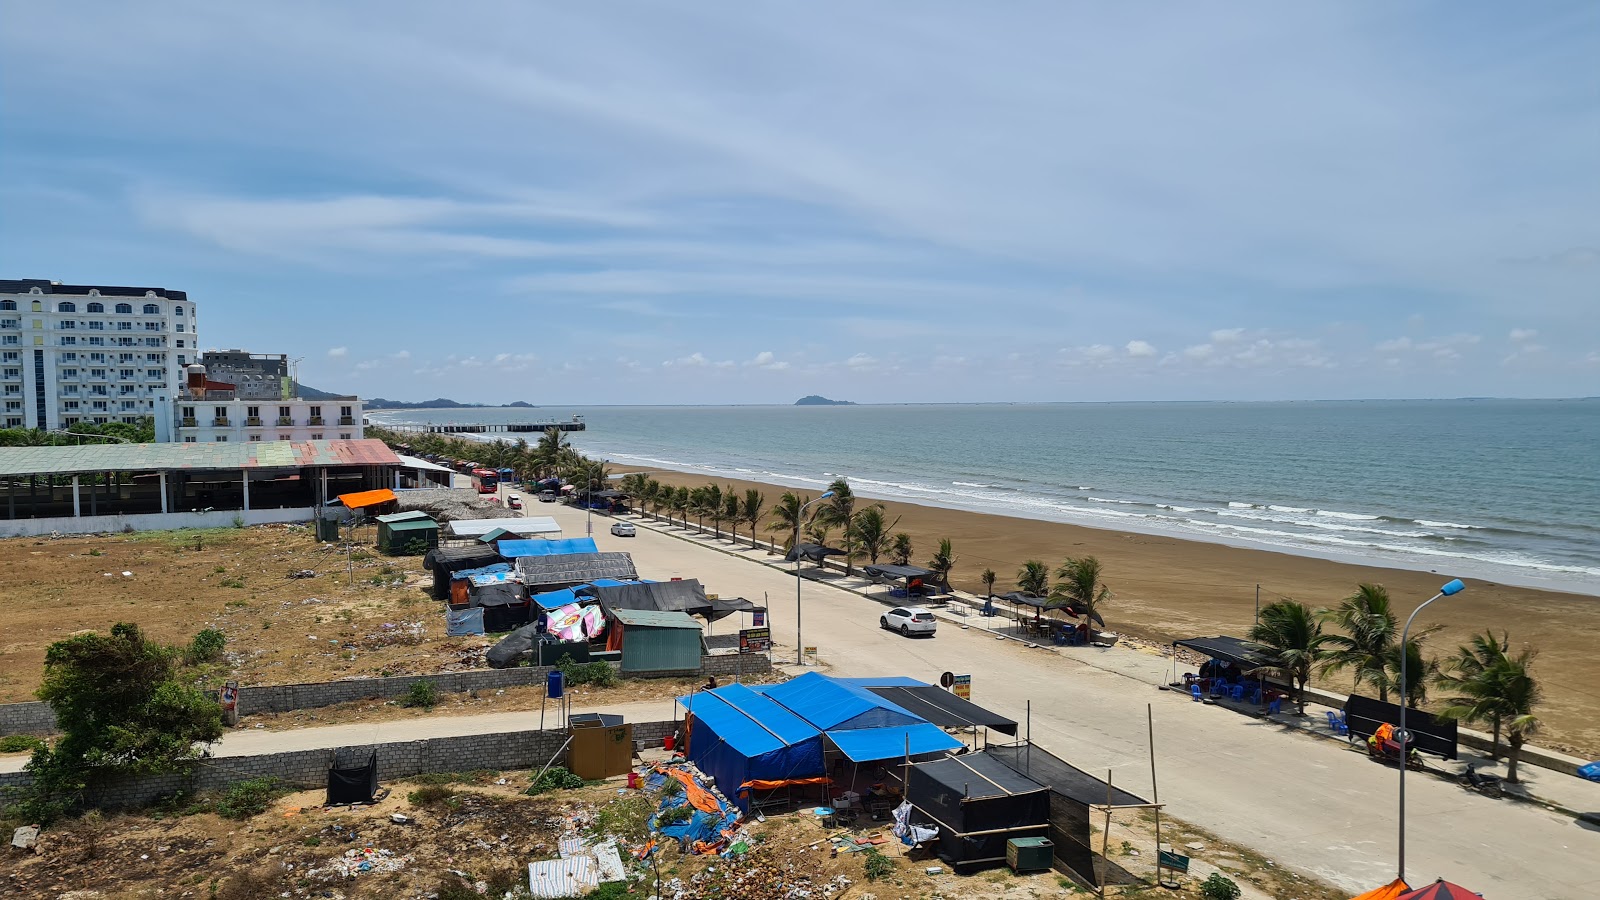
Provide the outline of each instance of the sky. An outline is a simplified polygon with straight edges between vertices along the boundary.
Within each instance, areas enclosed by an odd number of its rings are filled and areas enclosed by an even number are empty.
[[[1016,3],[530,2],[0,2],[0,277],[176,288],[196,302],[205,345],[296,357],[303,384],[371,397],[549,404],[788,403],[808,393],[869,402],[1600,396],[1600,6],[1593,3]]]

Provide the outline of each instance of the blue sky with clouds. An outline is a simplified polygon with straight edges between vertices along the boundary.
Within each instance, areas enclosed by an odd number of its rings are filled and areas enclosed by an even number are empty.
[[[303,382],[373,396],[575,403],[789,402],[807,392],[867,401],[1201,399],[1600,395],[1600,6],[1374,2],[1292,4],[902,3],[26,3],[4,0],[0,66],[0,274],[62,281],[160,285],[190,291],[208,344],[303,356]]]

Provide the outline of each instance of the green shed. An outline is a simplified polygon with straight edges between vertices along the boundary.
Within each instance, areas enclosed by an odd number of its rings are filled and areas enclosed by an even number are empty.
[[[699,672],[704,651],[701,626],[697,620],[682,611],[615,609],[609,612],[613,630],[607,645],[607,650],[621,650],[621,668],[624,673],[643,672]]]
[[[380,552],[390,555],[416,555],[438,546],[439,538],[439,525],[426,512],[412,511],[377,517],[377,546]]]

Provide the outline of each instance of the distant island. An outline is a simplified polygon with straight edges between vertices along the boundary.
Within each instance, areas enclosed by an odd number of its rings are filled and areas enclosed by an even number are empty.
[[[446,398],[439,398],[423,401],[403,401],[373,398],[364,402],[364,409],[431,409],[454,408],[536,408],[533,404],[523,401],[516,401],[505,404],[490,404],[461,402]],[[334,400],[349,396],[323,391],[301,384],[296,385],[299,398],[314,400]]]
[[[794,405],[799,406],[845,406],[856,405],[853,401],[828,399],[819,395],[808,395],[797,400]]]

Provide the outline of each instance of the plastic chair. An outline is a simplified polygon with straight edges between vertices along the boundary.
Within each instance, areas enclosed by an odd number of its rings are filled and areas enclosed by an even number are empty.
[[[1215,679],[1211,686],[1210,694],[1214,698],[1223,696],[1228,691],[1228,685],[1223,679]]]
[[[1280,697],[1272,700],[1268,707],[1268,713],[1271,715],[1275,715],[1280,712],[1282,703],[1282,698]]]
[[[1201,689],[1197,683],[1192,683],[1190,686],[1190,691],[1193,702],[1202,702],[1203,698]]]
[[[1230,698],[1236,701],[1242,701],[1245,689],[1244,685],[1234,685],[1229,690]]]
[[[1331,711],[1325,711],[1328,727],[1337,734],[1348,734],[1348,727],[1341,715]]]

